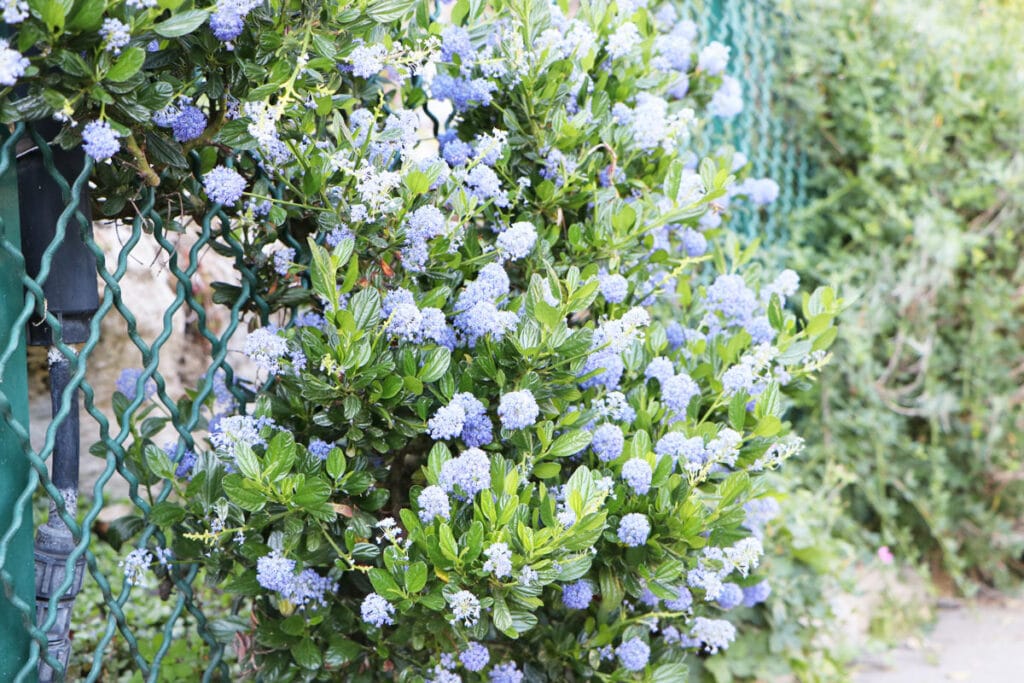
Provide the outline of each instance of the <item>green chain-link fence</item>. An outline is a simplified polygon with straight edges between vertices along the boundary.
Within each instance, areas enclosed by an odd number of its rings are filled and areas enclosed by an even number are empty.
[[[130,526],[136,547],[144,547],[160,533],[146,520],[173,489],[167,481],[141,482],[131,447],[133,418],[156,407],[168,417],[176,460],[207,430],[200,407],[221,376],[242,410],[251,394],[239,387],[229,356],[229,341],[250,315],[265,324],[268,307],[258,296],[255,278],[226,216],[212,211],[185,228],[191,235],[187,251],[180,248],[181,226],[154,210],[152,191],[144,195],[131,224],[119,226],[120,243],[113,254],[95,236],[81,201],[88,188],[92,162],[65,178],[53,149],[38,131],[24,123],[0,133],[0,422],[0,574],[4,595],[0,599],[0,681],[64,678],[67,643],[54,636],[72,615],[71,601],[81,580],[91,595],[101,595],[101,628],[84,646],[72,637],[74,676],[91,682],[113,677],[107,661],[113,649],[127,656],[129,668],[146,681],[174,680],[163,672],[173,643],[185,637],[202,646],[188,650],[204,680],[231,680],[226,658],[233,632],[204,613],[195,566],[169,565],[161,591],[134,586],[119,572],[105,571],[92,547],[99,519],[111,500],[111,481],[123,478],[131,509],[120,524]],[[777,178],[781,195],[770,211],[742,213],[739,224],[744,233],[775,239],[782,234],[782,216],[803,202],[803,163],[789,131],[773,113],[772,91],[778,47],[771,37],[775,15],[771,1],[716,0],[695,8],[704,39],[718,39],[733,49],[731,72],[745,85],[745,111],[734,121],[709,132],[708,149],[728,143],[750,156],[754,175]],[[46,233],[38,264],[25,262],[19,217],[18,163],[33,154],[60,195],[51,237]],[[78,320],[65,317],[48,298],[47,284],[64,266],[59,255],[63,243],[80,240],[102,284],[94,315]],[[112,401],[89,377],[88,370],[101,351],[103,324],[117,318],[142,360],[130,399]],[[139,331],[137,303],[122,287],[131,262],[142,244],[155,245],[154,267],[165,268],[174,293],[149,340]],[[50,381],[59,382],[52,419],[34,446],[29,424],[26,340],[49,336]],[[103,466],[77,498],[75,489],[50,474],[47,463],[75,456],[67,434],[77,435],[77,392],[82,395],[85,417],[99,441],[81,445],[82,458],[101,457]],[[203,259],[211,250],[232,265],[240,297],[230,310],[195,292],[195,280]],[[202,368],[186,401],[170,394],[167,378],[169,340],[188,334],[192,367]],[[156,639],[141,643],[126,614],[129,601],[152,601],[168,599]],[[46,545],[64,542],[65,553],[45,553]],[[219,604],[215,617],[230,615],[231,605]],[[23,185],[21,200],[38,200]],[[190,318],[188,330],[180,325],[181,312]],[[29,231],[25,239],[38,240],[42,233]],[[42,326],[50,335],[28,334]],[[146,396],[149,383],[156,385],[153,397]],[[41,549],[33,555],[33,533]]]

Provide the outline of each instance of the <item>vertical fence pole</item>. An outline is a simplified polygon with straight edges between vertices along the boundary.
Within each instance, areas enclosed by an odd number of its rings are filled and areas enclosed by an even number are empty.
[[[23,425],[28,425],[28,388],[24,330],[15,323],[24,301],[21,270],[5,252],[0,249],[0,349],[6,349],[13,336],[18,338],[16,351],[0,370],[0,387],[10,403],[14,418]],[[29,475],[29,462],[9,426],[0,418],[0,535],[10,529],[17,499],[26,487]],[[23,512],[21,527],[15,533],[7,550],[2,569],[11,579],[15,595],[28,606],[35,603],[32,509],[30,501]],[[12,681],[29,659],[30,638],[21,613],[0,590],[0,681]],[[0,229],[9,243],[20,247],[20,236],[16,165],[11,157],[7,170],[0,178]],[[6,139],[5,131],[0,131],[0,142]]]

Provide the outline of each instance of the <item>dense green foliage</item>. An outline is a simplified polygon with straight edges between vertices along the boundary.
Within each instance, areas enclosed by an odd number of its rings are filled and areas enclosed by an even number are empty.
[[[1024,106],[1021,53],[1008,48],[1024,31],[1024,12],[1014,3],[972,2],[856,2],[835,0],[793,3],[786,96],[793,122],[803,126],[804,148],[812,158],[814,190],[820,198],[791,220],[791,259],[808,279],[840,283],[850,302],[844,317],[848,331],[803,421],[817,472],[838,467],[848,472],[849,532],[869,545],[893,544],[904,557],[929,561],[958,577],[1000,582],[1018,568],[1024,541],[1020,521],[1024,500],[1021,458],[1022,343],[1021,304],[1024,199]]]

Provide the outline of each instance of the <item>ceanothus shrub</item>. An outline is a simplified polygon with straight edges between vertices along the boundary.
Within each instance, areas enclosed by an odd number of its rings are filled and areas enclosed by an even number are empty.
[[[211,245],[246,266],[245,286],[217,284],[217,301],[260,314],[242,350],[261,371],[259,385],[209,373],[214,386],[181,400],[179,411],[204,410],[206,430],[165,446],[151,441],[163,417],[136,428],[127,463],[144,483],[170,478],[177,494],[149,509],[169,547],[140,547],[131,566],[134,582],[153,556],[156,571],[188,573],[195,564],[254,615],[219,631],[245,630],[253,643],[240,667],[264,680],[445,681],[685,680],[688,661],[727,649],[737,633],[731,616],[763,600],[770,586],[756,573],[763,548],[744,506],[766,493],[757,478],[801,449],[782,420],[787,400],[825,361],[839,303],[827,288],[802,298],[803,324],[794,306],[799,284],[790,271],[769,275],[724,227],[731,201],[770,202],[777,191],[771,180],[745,178],[746,159],[731,149],[699,154],[707,117],[737,114],[743,86],[727,75],[728,47],[699,44],[695,26],[667,4],[584,2],[575,11],[539,0],[454,3],[446,21],[421,2],[253,3],[224,0],[206,11],[118,6],[132,21],[104,24],[92,54],[102,65],[146,42],[162,22],[180,21],[183,40],[163,42],[126,82],[167,93],[131,122],[92,100],[62,104],[60,116],[96,115],[81,129],[108,215],[124,211],[115,191],[139,184],[122,166],[100,162],[130,152],[167,216],[213,208],[230,237],[209,235]],[[43,72],[1,52],[8,72],[32,86]],[[173,66],[191,58],[196,70],[187,78]]]

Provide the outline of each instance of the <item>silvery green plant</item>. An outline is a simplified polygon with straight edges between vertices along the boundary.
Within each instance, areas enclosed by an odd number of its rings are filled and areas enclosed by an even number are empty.
[[[757,481],[801,449],[783,419],[787,401],[826,361],[839,302],[828,288],[800,297],[794,272],[766,273],[756,264],[756,243],[743,247],[724,227],[734,200],[768,204],[779,190],[772,180],[747,177],[744,155],[729,148],[701,154],[707,118],[734,116],[742,105],[742,84],[727,75],[728,47],[699,44],[695,26],[667,4],[584,2],[575,10],[537,0],[455,3],[445,21],[426,2],[220,4],[208,9],[115,7],[153,29],[106,34],[92,54],[129,50],[178,13],[191,17],[163,60],[146,58],[133,78],[172,83],[172,94],[132,124],[116,117],[88,94],[57,110],[97,163],[97,185],[111,215],[125,210],[116,192],[138,184],[136,172],[101,161],[115,154],[132,154],[162,217],[213,209],[229,232],[214,245],[240,258],[252,275],[245,284],[265,305],[243,348],[266,381],[243,387],[220,376],[217,391],[184,398],[181,411],[200,403],[209,429],[165,446],[151,441],[163,417],[137,427],[127,463],[143,483],[171,479],[178,493],[147,510],[169,543],[133,551],[131,583],[146,570],[187,573],[196,563],[254,616],[236,623],[253,647],[237,654],[245,671],[264,680],[441,681],[685,680],[689,661],[728,649],[743,611],[763,601],[771,587],[756,572],[764,550],[745,506],[768,492]],[[19,64],[28,86],[55,77],[35,63]],[[246,303],[242,288],[223,284],[216,291],[220,303]]]

